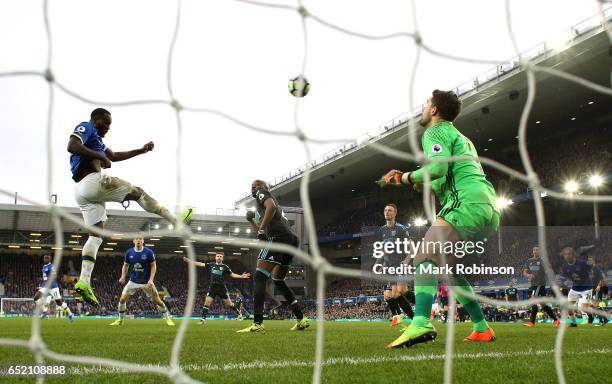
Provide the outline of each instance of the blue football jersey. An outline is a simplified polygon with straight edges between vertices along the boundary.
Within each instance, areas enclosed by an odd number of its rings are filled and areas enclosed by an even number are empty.
[[[130,281],[141,284],[146,284],[150,278],[151,272],[151,263],[155,262],[155,256],[152,250],[144,246],[141,251],[137,251],[134,247],[125,252],[124,263],[129,264],[130,276]]]
[[[593,288],[592,277],[592,267],[584,261],[580,260],[576,260],[573,264],[568,264],[566,261],[563,265],[561,273],[562,276],[572,280],[572,289],[576,291],[584,291]]]
[[[51,263],[47,263],[49,264],[45,264],[42,268],[42,274],[43,282],[41,283],[41,287],[46,286],[47,281],[51,276],[51,274],[53,270],[53,264]],[[58,284],[56,279],[54,279],[50,287],[51,289],[56,288],[58,288]]]
[[[87,122],[82,122],[76,127],[71,135],[79,139],[84,146],[91,150],[104,153],[106,148],[102,141],[102,139],[99,135],[97,130],[93,123]],[[78,155],[72,154],[70,157],[70,162],[72,177],[75,181],[78,174],[81,170],[91,167],[91,160]]]

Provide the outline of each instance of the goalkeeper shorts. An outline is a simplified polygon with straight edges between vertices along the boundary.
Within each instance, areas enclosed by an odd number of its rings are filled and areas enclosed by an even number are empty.
[[[497,232],[500,222],[500,214],[498,210],[490,204],[486,203],[461,203],[457,204],[444,206],[437,215],[439,217],[443,219],[453,226],[463,241],[474,241],[492,237]]]

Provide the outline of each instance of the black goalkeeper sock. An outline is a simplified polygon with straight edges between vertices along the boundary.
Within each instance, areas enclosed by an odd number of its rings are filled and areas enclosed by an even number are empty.
[[[413,318],[414,317],[414,313],[412,308],[409,302],[407,301],[405,296],[401,295],[395,300],[401,309],[409,318]]]
[[[533,305],[531,309],[530,320],[530,322],[535,323],[536,318],[538,310],[538,309],[537,305]]]
[[[268,277],[265,273],[258,269],[254,274],[254,322],[257,324],[263,324],[263,312],[265,299],[266,289],[266,285]]]
[[[400,313],[400,309],[396,299],[394,298],[389,298],[387,301],[388,306],[393,316],[397,315]]]
[[[202,319],[206,319],[209,309],[209,307],[205,305],[204,304],[202,311]]]
[[[551,307],[547,305],[545,305],[542,307],[543,311],[547,313],[549,317],[553,319],[553,321],[557,320],[557,318],[553,311]],[[535,317],[534,318],[535,320]]]

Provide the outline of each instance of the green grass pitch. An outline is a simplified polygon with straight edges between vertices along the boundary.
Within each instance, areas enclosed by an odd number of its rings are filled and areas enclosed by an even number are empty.
[[[265,321],[266,334],[236,334],[235,331],[249,325],[247,321],[229,321],[210,321],[205,325],[190,324],[181,352],[180,363],[193,378],[210,383],[305,383],[311,380],[314,355],[316,325],[303,332],[290,332],[293,321]],[[435,342],[415,346],[409,349],[387,350],[383,347],[400,332],[386,323],[350,322],[327,322],[325,328],[325,343],[323,383],[440,383],[443,379],[445,325],[437,324],[438,338]],[[461,340],[470,332],[470,324],[456,324],[453,382],[459,383],[557,383],[553,354],[556,331],[550,324],[525,329],[520,324],[504,323],[492,324],[498,339],[493,343],[468,344]],[[62,318],[42,321],[42,338],[52,350],[63,353],[98,356],[146,364],[168,364],[172,343],[178,327],[169,328],[159,319],[127,319],[122,327],[109,327],[110,319],[79,319],[72,325]],[[564,370],[568,384],[609,382],[612,372],[610,357],[612,353],[612,326],[600,327],[584,324],[578,328],[568,328],[563,347]],[[46,383],[163,383],[171,381],[158,375],[111,372],[106,368],[94,367],[87,375],[73,373],[60,378],[46,378]],[[0,319],[0,338],[29,339],[31,320],[23,318]],[[0,367],[12,364],[33,364],[33,356],[27,349],[0,346]],[[2,377],[0,382],[33,382],[33,378],[13,379]],[[70,365],[71,371],[78,366]]]

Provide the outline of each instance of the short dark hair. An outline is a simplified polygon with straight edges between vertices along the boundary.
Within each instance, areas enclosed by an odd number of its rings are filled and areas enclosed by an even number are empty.
[[[91,120],[92,120],[98,117],[102,117],[107,114],[110,115],[110,112],[107,110],[103,108],[97,108],[92,111],[90,116]]]
[[[437,107],[440,117],[448,121],[454,121],[459,114],[461,109],[461,102],[456,94],[452,91],[442,91],[435,89],[432,94],[432,104]]]
[[[385,204],[385,207],[390,206],[394,208],[397,213],[398,210],[397,205],[393,203],[390,202],[390,203]]]

